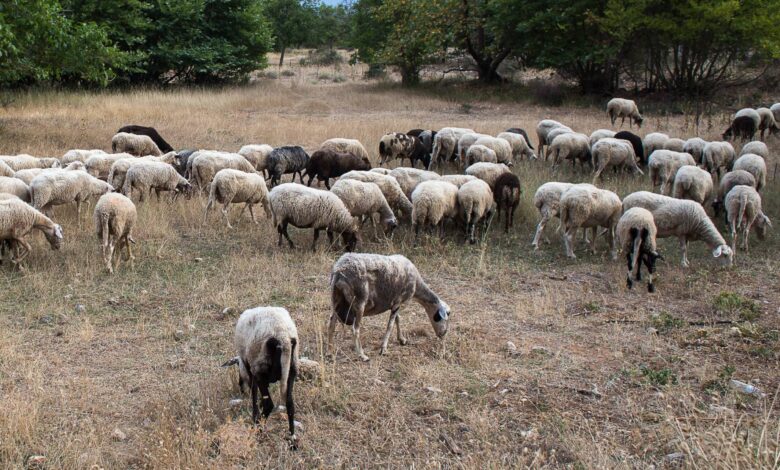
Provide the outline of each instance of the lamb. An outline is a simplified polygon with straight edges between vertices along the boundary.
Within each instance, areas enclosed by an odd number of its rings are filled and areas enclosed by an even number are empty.
[[[767,136],[771,135],[775,135],[780,133],[780,129],[778,126],[771,108],[761,107],[756,109],[756,110],[760,117],[760,122],[758,126],[760,133],[760,137],[763,141],[764,137],[764,132],[767,131]]]
[[[611,130],[605,129],[598,129],[590,134],[589,139],[589,144],[591,147],[598,141],[603,138],[611,137],[615,137],[616,132]]]
[[[769,150],[767,146],[764,142],[758,141],[752,141],[747,143],[742,147],[740,151],[739,156],[750,153],[762,156],[766,160],[770,158]]]
[[[458,164],[459,168],[464,166],[464,163],[466,160],[467,153],[470,147],[474,145],[477,140],[482,137],[490,137],[489,135],[475,132],[473,133],[466,133],[461,136],[458,140],[457,148]]]
[[[498,220],[500,223],[500,214],[503,209],[505,218],[505,233],[509,233],[509,228],[513,226],[514,214],[520,201],[521,192],[522,192],[519,178],[514,173],[502,173],[496,180],[494,186],[495,190],[493,194],[497,206],[498,216]]]
[[[484,181],[495,191],[495,184],[499,176],[504,173],[512,173],[508,166],[498,163],[479,162],[473,164],[466,168],[465,173],[476,177]]]
[[[627,286],[630,290],[634,286],[631,277],[632,273],[636,270],[635,281],[641,281],[641,264],[644,263],[648,271],[648,283],[647,288],[650,293],[656,292],[653,277],[656,261],[664,258],[657,252],[656,241],[657,231],[652,213],[646,209],[635,207],[625,212],[619,220],[616,229],[616,236],[626,256],[628,271],[626,281]]]
[[[146,156],[148,155],[159,156],[163,153],[149,136],[133,134],[124,132],[120,132],[112,137],[112,152],[117,153],[129,153],[135,156]]]
[[[196,187],[203,191],[207,190],[217,172],[227,168],[234,169],[248,173],[252,173],[256,171],[253,165],[241,155],[234,153],[201,150],[192,155],[190,159],[191,168],[189,172],[190,179]],[[269,171],[273,174],[270,165],[269,161]],[[304,170],[301,166],[300,171]]]
[[[705,147],[702,156],[702,166],[715,176],[720,177],[721,172],[721,168],[725,168],[727,172],[732,170],[735,157],[735,152],[733,146],[728,142],[709,142]]]
[[[156,161],[171,164],[175,163],[176,152],[170,152],[160,157],[151,156],[126,158],[115,161],[111,166],[107,178],[107,182],[115,188],[121,188],[123,187],[126,174],[130,167],[141,162],[150,161]]]
[[[439,178],[442,181],[446,181],[453,184],[459,188],[464,184],[471,181],[479,179],[470,175],[452,174],[450,175],[444,175]]]
[[[685,165],[681,167],[677,172],[674,180],[672,192],[673,197],[679,199],[687,199],[695,201],[706,207],[706,203],[710,200],[713,195],[713,181],[710,173],[696,166]]]
[[[707,142],[701,138],[697,137],[689,139],[685,141],[682,152],[690,154],[694,160],[697,165],[702,163],[703,152]]]
[[[21,263],[31,252],[33,247],[24,239],[34,228],[42,231],[53,250],[59,250],[63,240],[63,232],[62,227],[34,208],[14,196],[9,195],[6,199],[0,200],[0,243],[7,242],[12,247],[14,252],[11,262],[21,270]]]
[[[653,187],[660,186],[659,193],[667,195],[671,192],[676,173],[683,165],[695,165],[695,161],[691,155],[670,150],[663,149],[654,151],[649,158],[648,164],[649,174]]]
[[[651,154],[656,150],[663,149],[665,143],[671,138],[664,133],[654,132],[653,133],[647,134],[643,140],[644,156],[642,157],[643,163],[647,163]]]
[[[481,144],[479,145],[471,145],[465,155],[465,165],[468,166],[478,162],[484,162],[497,163],[497,157],[495,151]]]
[[[748,243],[750,230],[755,227],[757,236],[762,241],[765,237],[767,229],[772,227],[770,219],[763,213],[761,205],[761,197],[755,189],[749,186],[743,185],[736,185],[727,195],[725,201],[725,205],[727,212],[727,218],[732,240],[731,249],[735,252],[738,232],[742,234],[742,249],[747,253],[749,250]]]
[[[370,167],[371,163],[368,152],[361,142],[355,139],[337,138],[331,138],[322,143],[320,147],[320,150],[328,149],[343,153],[349,153],[359,157]]]
[[[113,260],[115,251],[121,253],[122,247],[127,249],[123,260],[133,262],[134,258],[130,244],[135,244],[132,233],[137,217],[136,207],[130,199],[118,193],[110,193],[102,195],[95,207],[94,216],[97,238],[101,241],[102,253],[107,270],[112,274],[119,265],[121,257],[117,256],[115,264]]]
[[[665,142],[663,147],[665,150],[669,150],[680,153],[684,152],[684,148],[686,141],[682,139],[676,138],[671,138]]]
[[[137,125],[128,125],[120,128],[116,133],[126,133],[147,136],[151,138],[160,151],[166,153],[174,151],[174,150],[153,127],[149,127]]]
[[[129,153],[116,153],[114,154],[94,154],[85,161],[84,163],[87,173],[101,180],[106,181],[112,165],[117,161],[122,159],[137,158]]]
[[[378,212],[385,227],[385,233],[389,234],[397,227],[398,223],[387,201],[379,188],[376,184],[363,182],[351,179],[341,179],[335,183],[331,189],[332,192],[339,197],[353,217],[363,218],[364,217],[371,218],[373,224],[373,214]]]
[[[397,167],[391,171],[389,175],[395,178],[408,198],[411,199],[411,195],[418,184],[425,181],[436,180],[440,178],[439,174],[434,172],[405,167]]]
[[[732,170],[743,170],[750,173],[754,176],[756,183],[755,188],[759,193],[765,187],[766,183],[767,166],[764,158],[759,155],[747,153],[741,156],[734,162]]]
[[[755,177],[750,173],[744,170],[735,170],[725,174],[720,182],[718,192],[716,197],[712,204],[714,210],[715,216],[719,215],[726,196],[732,188],[738,185],[747,185],[755,188],[756,184]]]
[[[553,168],[556,169],[562,160],[571,160],[573,169],[578,161],[583,169],[586,162],[593,168],[591,149],[588,136],[584,134],[576,133],[572,133],[561,134],[554,139],[549,147],[550,153],[553,159]]]
[[[723,140],[740,139],[746,141],[750,141],[754,139],[758,126],[753,118],[749,116],[739,116],[741,117],[736,117],[722,135]]]
[[[492,216],[494,203],[493,194],[486,182],[476,179],[461,185],[457,192],[457,203],[466,226],[466,237],[471,244],[475,244],[476,240],[475,229],[477,224],[481,222],[484,230],[487,230],[488,223]]]
[[[252,207],[256,204],[262,204],[267,217],[271,218],[271,213],[266,182],[260,173],[248,173],[232,169],[222,169],[215,176],[211,184],[208,202],[204,211],[204,224],[210,210],[215,202],[223,205],[221,211],[228,228],[233,228],[228,218],[228,208],[231,203],[246,203],[239,214],[239,218],[248,207],[253,223],[258,224]]]
[[[145,161],[143,162],[138,162],[130,167],[126,174],[122,192],[126,196],[131,197],[133,189],[138,190],[140,194],[140,202],[145,201],[145,195],[154,188],[159,202],[161,191],[172,191],[171,201],[175,197],[177,193],[183,192],[188,193],[191,189],[191,185],[185,178],[180,175],[172,165],[166,163],[153,161]]]
[[[306,170],[310,157],[301,146],[283,146],[274,149],[268,158],[268,170],[271,177],[271,185],[272,187],[280,183],[282,175],[291,173],[293,183],[297,172],[301,182],[303,183],[302,171]],[[352,152],[343,152],[347,154]]]
[[[399,311],[402,305],[412,298],[425,309],[437,337],[442,338],[446,335],[451,312],[450,307],[435,294],[424,281],[414,264],[402,255],[387,256],[375,254],[344,254],[333,266],[330,279],[332,312],[329,323],[327,352],[331,355],[333,340],[333,336],[337,322],[352,326],[356,353],[363,361],[369,361],[368,356],[364,354],[360,340],[360,329],[363,317],[378,315],[390,309],[390,316],[384,336],[380,354],[385,355],[392,327],[395,322],[398,343],[404,346],[408,342],[401,333],[399,318]]]
[[[460,138],[463,134],[476,132],[472,129],[451,127],[446,127],[439,130],[434,138],[433,151],[430,164],[427,169],[430,170],[433,164],[441,165],[445,161],[451,161],[453,157],[457,156],[457,145]]]
[[[0,193],[13,195],[25,202],[30,202],[29,185],[19,179],[11,177],[0,176]]]
[[[371,170],[370,164],[366,164],[362,159],[352,154],[336,152],[329,149],[315,151],[305,166],[306,174],[309,178],[307,186],[310,186],[315,177],[324,182],[326,187],[330,189],[329,178],[337,178],[350,171],[356,170],[360,171]]]
[[[612,98],[607,105],[607,113],[610,117],[611,123],[614,126],[616,119],[621,117],[621,128],[624,124],[626,116],[629,118],[629,125],[631,128],[632,122],[641,128],[643,118],[638,109],[636,103],[632,100],[620,98]]]
[[[78,161],[85,163],[87,159],[93,155],[98,154],[106,154],[106,152],[100,149],[85,150],[81,149],[73,149],[66,152],[60,160],[61,165],[65,166],[73,162]]]
[[[21,155],[9,156],[0,156],[0,161],[6,164],[11,170],[16,171],[35,168],[57,168],[61,166],[59,160],[55,158],[40,158],[25,154],[19,154]],[[4,173],[8,173],[6,169]]]
[[[382,192],[389,205],[398,214],[410,218],[412,211],[412,203],[404,193],[399,183],[394,177],[387,175],[379,174],[372,171],[366,172],[352,171],[342,176],[340,179],[353,179],[359,181],[376,184]]]
[[[3,177],[13,177],[15,173],[15,172],[5,161],[1,160],[0,161],[0,176]]]
[[[713,257],[720,259],[722,264],[730,266],[733,262],[733,252],[705,212],[704,208],[696,201],[677,199],[644,191],[640,191],[627,196],[623,201],[624,211],[634,207],[641,207],[652,212],[657,229],[657,238],[675,237],[679,239],[682,258],[682,267],[688,267],[687,248],[688,241],[703,240],[712,250]]]
[[[611,258],[616,260],[616,255],[614,239],[616,226],[621,215],[622,207],[620,199],[614,192],[596,188],[590,185],[575,185],[562,194],[560,202],[560,215],[562,226],[564,230],[564,239],[567,256],[573,259],[576,258],[573,248],[575,235],[580,227],[592,229],[591,250],[594,255],[598,227],[605,227],[607,231],[607,236]]]
[[[539,212],[541,216],[540,222],[538,223],[532,245],[536,251],[539,247],[539,242],[545,226],[550,219],[559,215],[560,201],[561,195],[575,184],[570,183],[556,182],[549,182],[540,186],[537,190],[533,199],[533,203]]]
[[[256,171],[267,173],[267,162],[268,156],[273,152],[273,147],[266,144],[250,144],[242,146],[238,153],[241,155],[252,164]]]
[[[41,174],[62,171],[85,171],[84,163],[77,161],[71,163],[64,168],[33,168],[20,170],[14,173],[14,178],[18,179],[29,185],[34,178]]]
[[[547,156],[544,150],[544,146],[550,142],[548,139],[548,134],[555,129],[562,129],[574,132],[569,127],[559,122],[550,119],[546,119],[541,121],[537,124],[536,131],[539,144],[539,154]]]
[[[52,206],[75,202],[77,206],[77,212],[80,216],[81,203],[93,196],[100,196],[115,189],[111,185],[92,176],[82,171],[60,171],[62,172],[44,173],[34,178],[30,185],[30,196],[32,205],[37,209],[48,215]]]
[[[615,134],[614,138],[628,141],[632,146],[634,150],[635,155],[639,162],[643,166],[647,164],[647,155],[645,155],[644,146],[642,138],[635,134],[629,131],[620,131]]]
[[[597,165],[593,180],[594,184],[600,179],[603,171],[609,168],[620,168],[629,169],[636,174],[643,175],[642,170],[638,168],[636,159],[633,147],[630,142],[624,140],[612,138],[604,138],[596,143],[591,151],[593,159]]]
[[[519,133],[507,132],[502,132],[495,137],[506,140],[510,144],[514,161],[522,160],[525,157],[530,160],[536,160],[537,157],[529,143],[523,135]]]
[[[338,196],[330,192],[292,183],[284,183],[273,188],[269,194],[269,198],[274,225],[279,233],[278,246],[282,246],[282,237],[286,238],[291,249],[295,247],[287,232],[288,224],[301,228],[312,228],[314,232],[312,251],[316,250],[316,244],[320,231],[325,229],[331,244],[333,243],[333,233],[340,234],[346,247],[346,251],[353,251],[359,240],[358,223]]]
[[[380,166],[394,159],[400,159],[402,163],[404,158],[409,158],[410,162],[412,161],[412,155],[415,149],[415,145],[417,138],[406,134],[394,132],[384,135],[380,140],[379,144]]]
[[[415,235],[414,245],[417,245],[420,229],[427,226],[433,227],[439,226],[439,237],[443,240],[445,219],[452,219],[457,217],[459,211],[457,195],[458,187],[451,183],[444,181],[434,181],[423,181],[415,188],[411,198],[413,206],[412,217],[412,224]]]
[[[235,333],[235,345],[237,352],[237,357],[227,362],[223,366],[237,363],[239,367],[240,385],[243,392],[243,385],[248,383],[251,393],[253,422],[257,425],[259,420],[258,397],[258,388],[262,398],[263,415],[266,420],[275,408],[268,388],[271,383],[279,382],[280,400],[284,400],[290,436],[290,446],[296,450],[298,439],[295,433],[295,406],[293,396],[293,390],[298,371],[298,335],[295,323],[286,309],[279,307],[258,307],[243,311],[236,324]]]

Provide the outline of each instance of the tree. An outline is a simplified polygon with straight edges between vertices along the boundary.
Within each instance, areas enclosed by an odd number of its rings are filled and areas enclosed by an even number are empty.
[[[312,0],[267,0],[265,6],[265,12],[271,24],[275,40],[274,47],[280,54],[279,67],[283,65],[285,52],[288,47],[299,45],[307,41],[315,19],[314,5]]]
[[[379,55],[385,41],[391,30],[391,23],[382,18],[377,15],[377,10],[384,2],[384,0],[358,0],[354,6],[351,18],[351,29],[349,43],[351,46],[356,48],[355,59],[360,60],[371,65],[380,63]]]
[[[498,73],[498,68],[509,55],[517,44],[516,29],[523,16],[529,13],[518,0],[460,0],[459,18],[455,25],[458,34],[458,38],[466,52],[472,57],[476,64],[479,80],[484,83],[494,83],[504,81]]]

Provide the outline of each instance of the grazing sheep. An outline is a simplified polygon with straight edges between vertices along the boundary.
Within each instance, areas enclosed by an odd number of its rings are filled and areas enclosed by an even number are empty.
[[[340,198],[352,216],[362,219],[367,218],[373,219],[373,213],[379,213],[381,221],[384,225],[385,233],[389,234],[397,227],[398,223],[387,201],[379,187],[373,183],[368,183],[352,179],[341,179],[332,186],[331,191]]]
[[[412,206],[411,202],[405,194],[397,180],[392,176],[376,173],[372,171],[367,172],[363,171],[350,171],[339,179],[351,179],[368,183],[373,183],[377,185],[382,192],[389,205],[400,217],[402,215],[407,218],[411,218]]]
[[[539,155],[545,155],[545,160],[547,154],[544,150],[544,146],[552,141],[548,139],[548,134],[555,129],[560,129],[567,130],[570,132],[574,132],[569,127],[559,122],[550,119],[546,119],[541,121],[537,124],[536,131],[539,144]]]
[[[747,143],[742,147],[740,151],[739,156],[750,153],[762,156],[766,160],[770,158],[769,150],[767,146],[764,142],[758,141],[752,141]]]
[[[95,177],[104,181],[107,181],[108,175],[113,164],[117,161],[122,159],[137,158],[129,153],[117,153],[115,154],[94,154],[85,161],[84,164],[87,173]]]
[[[59,160],[55,158],[40,158],[25,154],[19,154],[21,155],[9,156],[0,156],[0,162],[2,162],[13,171],[17,171],[25,169],[40,168],[57,168],[61,166]],[[3,172],[7,174],[7,169]]]
[[[107,177],[107,182],[115,188],[121,188],[123,187],[126,174],[130,167],[141,162],[152,161],[167,163],[173,165],[175,162],[176,152],[170,152],[162,156],[156,157],[157,156],[136,157],[121,159],[116,161],[112,164]]]
[[[140,135],[121,132],[113,136],[112,141],[112,152],[117,153],[129,153],[135,156],[145,156],[149,155],[158,156],[162,155],[162,152],[150,137],[145,135]]]
[[[497,163],[497,157],[495,151],[483,145],[479,144],[480,145],[471,145],[465,155],[465,166],[469,166],[479,162],[484,162]]]
[[[562,194],[560,202],[560,217],[564,233],[564,239],[567,256],[572,259],[576,258],[573,247],[576,233],[579,228],[592,228],[591,250],[594,255],[598,227],[606,227],[611,258],[616,260],[616,255],[614,239],[616,226],[621,215],[622,207],[620,199],[614,192],[596,188],[590,185],[574,185]]]
[[[189,171],[190,179],[199,190],[204,191],[208,190],[209,186],[217,172],[223,169],[233,169],[249,173],[254,173],[255,169],[253,165],[241,155],[234,153],[201,150],[192,155],[189,161],[191,166]],[[269,172],[273,173],[270,164],[271,157],[269,155]]]
[[[458,140],[457,149],[458,164],[459,168],[463,167],[466,160],[467,153],[469,148],[474,145],[477,140],[482,137],[490,137],[489,135],[475,132],[473,133],[466,133],[461,136]]]
[[[0,160],[0,176],[5,177],[13,177],[15,173],[15,171],[6,163],[2,160]]]
[[[385,355],[393,324],[395,324],[399,344],[406,345],[408,340],[402,336],[399,319],[399,311],[403,304],[412,298],[425,309],[437,337],[442,338],[446,335],[451,312],[449,306],[432,291],[422,278],[414,264],[403,255],[353,254],[349,253],[342,256],[333,266],[330,279],[332,312],[329,322],[327,353],[331,354],[334,334],[337,321],[352,326],[356,353],[363,361],[369,361],[368,356],[364,354],[360,340],[360,329],[363,317],[378,315],[390,309],[391,313],[383,339],[380,354]]]
[[[432,180],[421,182],[417,186],[412,194],[411,200],[413,205],[412,216],[412,224],[415,235],[414,244],[417,245],[420,229],[427,226],[434,228],[438,225],[440,238],[444,239],[444,229],[445,219],[452,219],[458,216],[458,202],[457,197],[458,187],[449,182]]]
[[[571,188],[574,184],[570,183],[556,182],[549,182],[540,186],[537,190],[533,199],[533,203],[539,212],[541,216],[540,222],[538,223],[532,244],[536,251],[539,247],[539,242],[545,226],[550,219],[559,215],[560,201],[561,195],[567,190]]]
[[[211,184],[208,202],[204,211],[204,224],[210,210],[215,202],[223,205],[221,211],[228,228],[232,228],[228,215],[228,208],[231,203],[245,203],[239,218],[248,207],[253,223],[258,224],[252,207],[256,204],[262,204],[267,217],[271,218],[271,213],[266,182],[260,173],[248,173],[232,169],[222,169],[215,176]]]
[[[641,165],[644,166],[647,164],[647,157],[645,154],[643,141],[641,137],[629,131],[620,131],[615,134],[614,138],[628,141],[632,146],[634,150],[635,155]]]
[[[722,135],[723,140],[739,139],[746,141],[750,141],[754,139],[758,126],[753,118],[749,116],[739,116],[741,117],[736,117]]]
[[[742,238],[742,249],[747,253],[749,250],[748,243],[750,230],[755,227],[757,236],[760,240],[764,239],[768,228],[771,228],[771,220],[763,213],[761,205],[761,197],[753,187],[744,185],[738,185],[729,191],[726,197],[725,202],[728,224],[732,240],[731,247],[732,251],[736,251],[736,245],[738,232],[741,232]]]
[[[42,231],[53,250],[58,250],[61,246],[63,235],[62,227],[34,208],[14,196],[9,195],[0,201],[0,247],[7,243],[13,250],[11,262],[21,270],[21,262],[31,253],[32,248],[25,238],[34,228]]]
[[[642,158],[643,164],[647,163],[651,154],[656,150],[663,149],[665,143],[671,138],[664,133],[654,132],[645,136],[643,140],[644,156],[639,158]]]
[[[689,139],[685,141],[682,152],[690,154],[693,158],[697,165],[702,163],[703,152],[705,147],[708,142],[703,139],[698,137],[694,137]]]
[[[760,117],[760,122],[758,128],[760,132],[760,137],[763,141],[765,131],[767,131],[767,137],[770,135],[776,135],[780,133],[780,129],[778,126],[773,113],[771,109],[765,107],[761,107],[756,109]]]
[[[370,165],[365,163],[362,159],[352,154],[336,152],[329,149],[314,152],[306,165],[306,174],[309,178],[307,186],[310,186],[315,177],[324,182],[326,187],[330,189],[329,178],[337,178],[348,172],[353,170],[362,171],[371,170]]]
[[[401,133],[393,132],[384,135],[380,140],[379,144],[380,166],[395,159],[400,159],[402,164],[406,157],[412,162],[412,155],[414,154],[417,141],[416,137]],[[418,145],[422,145],[420,142]]]
[[[506,140],[511,145],[513,160],[516,161],[522,160],[524,156],[529,160],[536,160],[537,157],[529,143],[523,135],[519,133],[507,132],[502,132],[495,137]]]
[[[112,274],[119,264],[121,258],[117,256],[115,264],[113,260],[115,251],[121,253],[122,247],[126,248],[124,260],[132,263],[134,259],[131,247],[135,242],[132,236],[132,231],[137,219],[136,207],[130,199],[118,193],[110,193],[102,195],[95,206],[94,218],[97,236],[101,243],[103,257],[107,270]]]
[[[591,151],[593,160],[597,166],[593,180],[594,184],[600,179],[604,170],[611,168],[620,169],[618,168],[629,169],[635,174],[643,175],[642,170],[638,168],[633,146],[628,141],[612,138],[604,138],[596,143]]]
[[[590,134],[589,139],[589,144],[591,147],[598,141],[603,138],[615,137],[616,132],[611,130],[605,129],[598,129]]]
[[[65,166],[73,162],[77,161],[85,163],[87,159],[93,155],[98,154],[106,154],[106,152],[100,149],[85,150],[81,149],[73,149],[66,152],[60,160],[60,165]]]
[[[656,237],[657,231],[652,213],[646,209],[635,207],[625,212],[619,220],[616,229],[617,240],[626,256],[628,270],[626,284],[629,289],[633,288],[632,274],[635,270],[635,281],[641,281],[641,264],[644,263],[648,271],[648,283],[647,288],[650,293],[655,292],[653,277],[656,261],[662,258],[656,249]]]
[[[272,187],[280,183],[282,175],[287,174],[292,174],[292,181],[294,182],[296,172],[302,184],[303,180],[302,172],[307,168],[310,158],[303,148],[299,146],[283,146],[274,149],[268,158],[268,169],[271,179],[271,185]],[[352,152],[342,152],[346,154]]]
[[[552,158],[554,170],[564,160],[571,160],[573,169],[579,160],[582,170],[586,162],[593,168],[592,155],[588,135],[573,132],[556,136],[549,147],[550,154]]]
[[[191,166],[191,161],[195,155],[197,157],[198,151],[196,150],[188,149],[177,152],[174,164],[179,174],[189,179],[191,175],[190,176]]]
[[[667,195],[671,192],[676,173],[683,165],[695,165],[695,161],[691,155],[670,150],[663,149],[654,151],[650,156],[648,162],[649,175],[653,187],[660,186],[659,191],[662,194]]]
[[[255,425],[259,422],[258,389],[261,395],[263,412],[265,420],[274,411],[274,405],[268,388],[271,383],[279,382],[280,400],[284,400],[290,436],[290,446],[296,450],[298,438],[295,434],[295,406],[293,396],[293,390],[298,371],[298,335],[296,326],[288,311],[279,307],[258,307],[243,311],[236,324],[235,331],[235,345],[237,352],[237,357],[223,365],[230,365],[237,362],[239,367],[240,385],[243,392],[243,384],[248,384],[251,393],[252,407],[252,418]]]
[[[504,173],[512,173],[508,166],[500,163],[479,162],[473,164],[466,168],[465,173],[476,177],[486,182],[495,193],[495,183],[499,176]]]
[[[268,156],[273,152],[273,147],[266,144],[250,144],[242,146],[238,153],[246,159],[252,164],[256,171],[267,173],[267,162]]]
[[[629,117],[629,125],[631,128],[632,122],[641,128],[643,118],[640,113],[636,104],[633,100],[618,98],[612,98],[607,105],[607,113],[610,117],[611,123],[614,126],[616,119],[621,117],[621,128],[624,124],[625,118]]]
[[[349,153],[359,157],[370,167],[371,163],[368,152],[361,142],[355,139],[337,138],[331,138],[322,143],[319,149],[322,150],[330,149],[342,153]]]
[[[80,216],[81,203],[93,196],[100,196],[115,189],[112,186],[82,171],[60,171],[62,172],[44,173],[34,178],[30,185],[30,194],[31,204],[37,209],[48,215],[52,206],[75,202],[77,206],[77,212]]]
[[[0,176],[0,193],[9,194],[13,195],[25,202],[30,202],[29,185],[23,181],[14,177]]]
[[[663,149],[681,153],[685,152],[683,151],[686,141],[682,139],[678,138],[671,138],[664,143]]]
[[[744,154],[735,161],[731,170],[743,170],[749,172],[754,176],[756,183],[755,188],[760,193],[766,184],[767,167],[764,158],[759,155],[753,154]]]
[[[171,145],[167,143],[157,131],[157,130],[151,127],[136,125],[127,125],[119,129],[116,133],[126,133],[150,137],[161,152],[166,153],[174,151]]]
[[[687,165],[681,167],[677,172],[674,180],[672,192],[673,197],[679,199],[687,199],[695,201],[706,207],[706,203],[710,200],[713,195],[713,181],[710,173],[696,166]]]
[[[548,160],[551,154],[551,145],[558,136],[573,133],[574,131],[568,128],[556,128],[551,130],[547,135],[546,146],[547,144],[547,149],[545,150],[544,159],[545,161]]]
[[[770,109],[772,112],[776,122],[780,122],[780,103],[776,103],[772,105],[771,104]]]
[[[336,194],[294,183],[284,183],[273,188],[269,194],[269,198],[274,225],[277,229],[279,236],[277,245],[282,246],[282,237],[286,238],[291,249],[295,247],[287,232],[287,228],[289,224],[299,228],[312,228],[314,232],[312,250],[316,250],[316,244],[321,230],[325,229],[331,244],[333,243],[333,234],[340,234],[346,247],[346,251],[353,251],[359,240],[359,224]]]
[[[750,108],[743,108],[735,113],[734,118],[735,119],[742,117],[747,117],[751,119],[755,124],[757,129],[761,122],[761,116],[757,110]]]
[[[450,182],[459,188],[464,184],[471,181],[479,179],[470,175],[452,174],[450,175],[444,175],[439,178],[442,181]]]
[[[445,127],[438,131],[433,140],[433,151],[430,164],[427,169],[430,170],[433,164],[442,165],[444,161],[452,161],[457,155],[457,148],[460,137],[467,133],[475,133],[474,129],[450,127]]]
[[[84,171],[85,167],[83,163],[78,161],[75,161],[63,168],[33,168],[20,170],[14,173],[14,178],[18,179],[29,185],[34,178],[39,175],[45,173],[49,173],[61,171]]]
[[[734,161],[736,155],[733,146],[728,142],[716,142],[707,143],[702,154],[702,166],[719,179],[721,172],[721,168],[725,168],[726,171],[732,171]]]
[[[500,222],[501,211],[504,210],[505,222],[505,233],[509,233],[509,228],[513,226],[514,214],[519,204],[522,191],[519,178],[514,173],[502,173],[496,180],[494,184],[494,191],[493,195],[497,206],[498,216],[498,222]]]
[[[430,158],[433,151],[433,144],[435,136],[438,131],[418,129],[414,129],[406,133],[407,135],[419,138],[418,139],[422,144],[428,158]]]
[[[417,157],[412,161],[411,166],[415,167],[416,160],[420,160],[423,164],[423,168],[429,168],[432,157],[434,140],[437,133],[437,131],[425,130],[416,138],[422,146],[422,153],[420,153],[420,149],[416,147],[414,156]]]
[[[715,216],[719,215],[726,196],[732,188],[738,185],[747,185],[755,188],[756,182],[754,175],[744,170],[735,170],[725,174],[719,183],[719,187],[717,195],[712,204],[714,210]]]
[[[522,128],[513,128],[515,127],[507,129],[503,132],[506,132],[516,134],[520,134],[524,139],[531,150],[535,150],[529,137],[528,133]]]
[[[188,193],[191,189],[191,185],[185,178],[180,175],[172,165],[166,163],[153,161],[145,161],[143,162],[138,162],[130,167],[126,173],[122,193],[126,196],[130,198],[134,189],[139,192],[139,201],[143,202],[147,193],[154,189],[158,202],[160,199],[160,191],[169,191],[173,192],[171,198],[172,201],[176,194],[182,192]]]
[[[492,217],[494,201],[493,194],[486,182],[476,179],[463,184],[457,191],[457,201],[461,215],[464,221],[466,230],[466,237],[472,245],[476,243],[475,227],[478,223],[482,222],[483,230],[486,231],[490,218]]]
[[[397,180],[403,191],[410,200],[413,192],[419,183],[425,181],[436,180],[440,178],[439,174],[431,171],[421,170],[413,168],[403,167],[397,167],[390,172],[389,175]]]
[[[657,238],[675,237],[679,238],[683,267],[688,267],[687,248],[688,241],[703,240],[712,250],[713,257],[720,259],[722,264],[731,265],[733,261],[733,252],[705,212],[704,208],[696,201],[677,199],[644,191],[629,194],[623,201],[623,209],[627,210],[633,207],[641,207],[652,212],[657,229]]]

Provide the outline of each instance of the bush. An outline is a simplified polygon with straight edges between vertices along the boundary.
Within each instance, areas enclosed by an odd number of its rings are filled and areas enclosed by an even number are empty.
[[[340,55],[338,51],[334,49],[318,49],[316,50],[309,51],[307,57],[301,58],[299,62],[302,65],[332,65],[344,63],[344,58]]]
[[[364,78],[368,79],[372,79],[383,78],[386,76],[386,67],[382,64],[369,64],[369,68],[364,75]]]
[[[281,72],[281,76],[286,77],[291,77],[296,75],[294,71],[287,69],[286,69]]]
[[[347,80],[345,76],[340,74],[336,74],[333,78],[332,81],[335,83],[342,83],[346,81]]]
[[[269,79],[276,79],[279,77],[278,76],[277,72],[268,70],[262,73],[262,76]]]
[[[557,107],[563,105],[566,97],[566,89],[562,84],[548,80],[535,79],[528,82],[528,87],[533,101],[537,104],[548,106],[553,106]]]
[[[758,318],[761,313],[759,306],[753,301],[733,292],[722,292],[715,297],[713,304],[717,312],[729,315],[737,314],[741,320],[748,321],[752,321]]]

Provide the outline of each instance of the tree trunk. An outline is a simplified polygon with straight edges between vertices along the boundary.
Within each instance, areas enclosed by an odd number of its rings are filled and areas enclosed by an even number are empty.
[[[285,55],[286,46],[283,43],[280,48],[280,54],[279,67],[282,68]]]
[[[478,72],[478,80],[485,84],[493,84],[502,83],[506,81],[506,79],[498,74],[496,67],[493,67],[489,64],[484,65],[477,64]]]
[[[415,85],[420,82],[419,69],[415,67],[407,67],[401,66],[400,69],[402,77],[402,85],[407,86]]]

